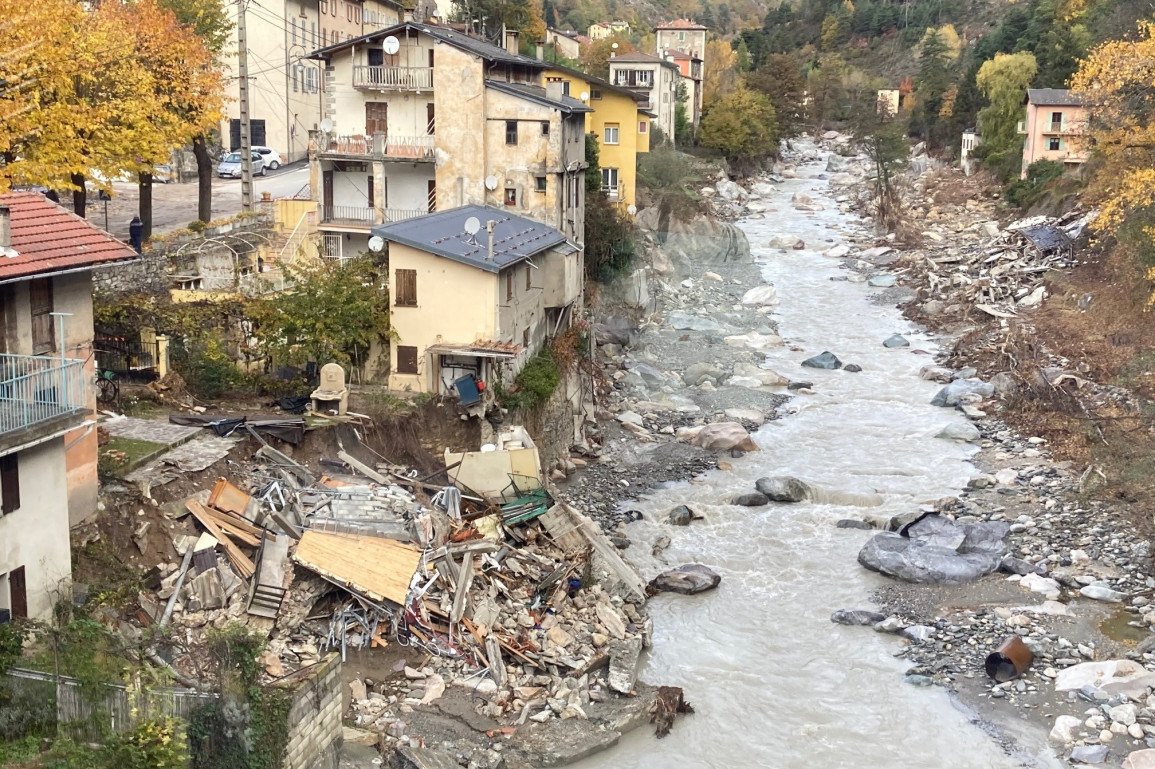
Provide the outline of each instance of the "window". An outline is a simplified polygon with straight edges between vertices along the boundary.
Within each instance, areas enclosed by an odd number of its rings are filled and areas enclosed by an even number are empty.
[[[639,121],[639,126],[638,131],[641,135],[647,133],[648,125],[647,121]]]
[[[550,136],[550,123],[547,121],[541,121],[541,136]]]
[[[679,31],[678,33],[678,37],[679,41],[685,41],[685,31]]]
[[[532,289],[532,268],[528,264],[525,268],[525,290],[528,291]]]
[[[328,4],[329,0],[319,0],[319,11],[322,15],[328,13]]]
[[[570,81],[563,81],[562,90],[563,94],[567,96],[570,95]]]
[[[397,346],[397,373],[404,374],[418,374],[418,354],[417,347],[413,346]]]
[[[1061,140],[1058,138],[1049,138],[1049,144],[1048,149],[1051,151],[1057,151],[1061,149]]]
[[[505,188],[504,200],[505,206],[517,206],[517,193],[516,188]]]
[[[529,350],[530,332],[529,326],[523,330],[523,339],[522,343],[523,349]]]
[[[619,144],[619,124],[606,124],[604,130],[604,143],[608,145],[615,145]]]
[[[506,301],[513,301],[514,293],[513,270],[511,269],[506,274]]]
[[[597,89],[591,89],[591,100],[598,100],[602,99],[602,94],[601,90]]]
[[[617,168],[611,168],[607,167],[601,169],[603,190],[609,195],[611,199],[616,199],[618,192],[619,173]]]
[[[395,272],[395,290],[396,294],[395,299],[395,306],[417,306],[417,274],[416,270],[408,269],[397,269]]]
[[[292,83],[293,91],[298,93],[298,80],[300,72],[302,65],[294,65],[292,69]]]
[[[296,45],[298,41],[297,22],[294,17],[291,21],[291,26],[292,44]]]
[[[1063,114],[1060,110],[1052,113],[1051,122],[1057,124],[1061,124],[1063,118]]]
[[[33,354],[37,355],[56,351],[56,343],[53,325],[53,290],[51,277],[29,281],[29,289],[31,309]]]
[[[18,454],[14,453],[0,458],[0,515],[6,515],[15,512],[20,506],[19,470],[18,465]]]
[[[506,126],[505,130],[506,136],[506,145],[516,145],[518,141],[517,121],[506,121]]]
[[[536,176],[535,179],[535,191],[543,193],[547,191],[547,180],[545,176]]]

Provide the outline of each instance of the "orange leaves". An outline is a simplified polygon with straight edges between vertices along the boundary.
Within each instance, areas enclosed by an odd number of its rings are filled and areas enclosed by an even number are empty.
[[[57,189],[70,189],[73,175],[89,176],[93,170],[110,179],[125,171],[138,172],[167,161],[171,150],[218,122],[222,109],[223,77],[200,38],[154,0],[106,0],[88,14],[74,0],[40,0],[36,3],[0,0],[0,93],[0,150],[7,162],[0,166],[0,190],[14,184],[42,184]]]

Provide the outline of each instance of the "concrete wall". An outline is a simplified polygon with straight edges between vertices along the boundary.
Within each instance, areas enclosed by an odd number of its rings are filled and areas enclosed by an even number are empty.
[[[434,390],[436,385],[425,350],[436,343],[467,344],[479,339],[496,339],[497,321],[498,280],[496,275],[397,243],[391,243],[389,249],[391,312],[391,324],[398,337],[391,347],[389,389],[423,392]],[[396,306],[396,269],[413,269],[417,271],[417,307]],[[397,374],[397,349],[398,345],[418,347],[418,375]]]
[[[433,75],[435,110],[438,116],[436,178],[438,210],[445,210],[467,204],[483,204],[488,200],[483,180],[489,172],[486,160],[486,130],[487,100],[495,93],[485,87],[483,67],[480,61],[471,55],[448,45],[441,44],[435,47],[435,66]]]
[[[0,608],[9,608],[7,574],[19,567],[24,567],[26,581],[29,615],[36,618],[49,618],[55,598],[70,578],[69,497],[63,438],[56,438],[18,453],[21,507],[15,511],[0,517],[0,588]]]
[[[342,740],[342,728],[341,715],[343,699],[343,687],[340,655],[335,653],[329,655],[324,661],[306,671],[303,678],[291,678],[279,684],[293,690],[293,703],[289,715],[289,732],[283,769],[337,769]]]
[[[656,49],[659,53],[664,49],[675,49],[692,55],[699,59],[704,58],[706,43],[706,30],[675,29],[656,29]]]

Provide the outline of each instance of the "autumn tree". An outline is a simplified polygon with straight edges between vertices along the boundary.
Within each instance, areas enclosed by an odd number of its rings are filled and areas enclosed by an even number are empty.
[[[767,61],[762,67],[745,75],[744,82],[748,88],[763,93],[774,107],[779,137],[786,138],[796,136],[802,128],[806,83],[802,76],[801,63],[791,56],[784,54],[775,54],[768,57]]]
[[[777,149],[777,128],[774,109],[767,97],[759,92],[742,87],[719,98],[702,119],[699,140],[702,145],[718,149],[733,164],[744,166],[775,153]]]
[[[713,102],[738,88],[741,80],[741,74],[737,66],[737,55],[729,43],[719,40],[711,40],[706,44],[705,61],[709,63],[705,68],[702,84],[703,94],[702,93],[703,110],[708,109]]]
[[[1084,130],[1083,146],[1093,148],[1095,162],[1087,194],[1100,205],[1100,213],[1092,225],[1099,233],[1112,234],[1136,249],[1149,268],[1155,261],[1155,71],[1150,63],[1155,60],[1155,22],[1140,22],[1138,39],[1108,42],[1092,50],[1073,78],[1072,87],[1083,99],[1088,108],[1088,120]],[[1150,269],[1147,278],[1155,282],[1155,269]],[[1155,302],[1154,293],[1148,302]]]
[[[1015,176],[1021,167],[1022,140],[1017,131],[1017,124],[1023,118],[1024,112],[1022,105],[1026,90],[1037,72],[1036,58],[1028,51],[1012,54],[999,54],[982,65],[976,76],[976,84],[989,104],[978,112],[979,127],[983,140],[979,153],[986,164],[1006,179]]]
[[[582,45],[580,52],[580,60],[581,68],[590,75],[604,79],[609,79],[609,61],[612,54],[618,55],[634,52],[635,48],[628,39],[615,36]]]

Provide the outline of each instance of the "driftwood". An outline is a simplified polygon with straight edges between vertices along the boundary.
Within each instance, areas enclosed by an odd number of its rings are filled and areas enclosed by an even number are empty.
[[[656,724],[655,734],[658,739],[662,738],[669,733],[677,714],[688,714],[694,712],[692,706],[684,700],[684,693],[681,687],[660,686],[657,691],[656,699],[650,710],[650,722]]]

